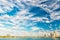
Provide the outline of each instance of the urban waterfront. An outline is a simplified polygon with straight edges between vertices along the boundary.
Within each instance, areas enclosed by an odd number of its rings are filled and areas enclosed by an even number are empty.
[[[60,38],[0,38],[0,40],[60,40]]]

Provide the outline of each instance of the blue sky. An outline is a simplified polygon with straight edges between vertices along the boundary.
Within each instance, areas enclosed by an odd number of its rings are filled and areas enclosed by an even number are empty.
[[[26,1],[25,2],[24,1],[20,1],[18,2],[17,0],[15,4],[13,1],[8,2],[6,1],[6,3],[4,3],[4,1],[0,1],[3,2],[2,5],[4,5],[3,7],[0,8],[0,27],[9,28],[14,30],[15,29],[19,31],[23,31],[24,30],[24,31],[28,31],[29,33],[30,31],[34,31],[34,32],[37,31],[37,32],[41,30],[44,30],[45,31],[45,30],[54,31],[54,30],[60,30],[60,7],[59,6],[57,8],[53,8],[53,7],[56,6],[57,4],[54,5],[54,3],[53,4],[54,6],[51,6],[52,4],[51,5],[49,1],[46,1],[46,3],[45,2],[40,4],[34,4],[34,3],[31,4],[31,3],[29,3],[28,2],[26,3]],[[49,7],[47,3],[49,3]],[[55,1],[52,1],[52,2],[55,2]],[[51,10],[50,8],[52,8]],[[6,11],[4,11],[5,9]],[[10,4],[10,5],[7,4]],[[37,5],[39,5],[37,6]],[[13,3],[12,2],[13,2]],[[24,4],[25,3],[25,4]],[[1,5],[0,5],[1,6]],[[11,6],[10,6],[11,5]],[[42,5],[42,6],[41,6]]]

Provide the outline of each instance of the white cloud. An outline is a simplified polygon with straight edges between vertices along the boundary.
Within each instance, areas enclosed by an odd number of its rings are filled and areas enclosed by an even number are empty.
[[[3,27],[4,26],[1,22],[0,25],[0,27]]]
[[[37,27],[33,26],[35,27],[31,27],[32,32],[33,31],[40,30],[40,29],[41,28]]]
[[[60,20],[60,12],[53,12],[55,13],[51,13],[51,14],[50,16],[52,20]]]

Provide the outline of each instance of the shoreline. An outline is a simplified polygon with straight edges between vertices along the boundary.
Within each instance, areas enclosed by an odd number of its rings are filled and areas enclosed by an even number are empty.
[[[34,36],[0,36],[0,38],[60,38],[60,37],[46,37]]]

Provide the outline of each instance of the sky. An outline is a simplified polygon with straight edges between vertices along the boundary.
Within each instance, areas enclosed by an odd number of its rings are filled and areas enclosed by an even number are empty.
[[[19,34],[23,32],[24,33],[36,32],[43,31],[51,31],[60,30],[60,1],[58,0],[51,0],[53,1],[49,0],[39,0],[41,1],[37,0],[0,0],[0,33],[1,31],[0,35],[6,34],[7,32],[7,34],[10,33],[14,34],[14,32],[16,36],[18,32],[18,34]],[[17,33],[16,34],[16,32],[17,32]]]

